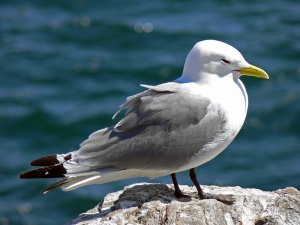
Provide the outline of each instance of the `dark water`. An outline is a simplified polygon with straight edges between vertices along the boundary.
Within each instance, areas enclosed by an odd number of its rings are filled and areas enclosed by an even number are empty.
[[[262,80],[251,78],[243,78],[249,94],[250,106],[246,123],[236,140],[226,151],[214,160],[198,168],[198,176],[203,184],[234,185],[272,190],[289,186],[300,188],[300,122],[299,118],[300,108],[300,1],[195,1],[125,1],[10,1],[1,0],[0,5],[0,137],[1,144],[0,171],[0,224],[62,224],[76,217],[78,213],[95,205],[107,193],[118,190],[127,184],[139,181],[149,181],[144,179],[122,181],[99,186],[93,186],[67,193],[58,191],[43,195],[39,193],[52,181],[30,181],[18,180],[15,175],[29,167],[28,162],[35,157],[54,152],[61,153],[76,149],[79,143],[95,130],[113,124],[111,117],[126,97],[142,90],[139,83],[156,84],[174,79],[180,75],[186,54],[197,41],[205,39],[217,39],[230,43],[239,49],[248,61],[265,69],[270,74],[271,80]],[[181,183],[191,184],[184,172],[178,176]],[[169,177],[162,177],[154,182],[171,182]]]

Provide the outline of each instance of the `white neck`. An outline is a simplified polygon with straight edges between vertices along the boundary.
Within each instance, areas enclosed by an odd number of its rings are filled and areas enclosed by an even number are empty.
[[[240,79],[239,80],[239,76],[235,76],[235,75],[231,73],[223,77],[220,77],[216,75],[212,74],[202,74],[198,76],[188,76],[184,74],[182,76],[175,80],[175,82],[180,83],[195,83],[201,85],[206,84],[210,84],[216,87],[220,86],[221,87],[225,85],[224,82],[229,84],[232,85],[236,85],[240,90],[243,96],[245,104],[245,111],[247,111],[248,107],[248,96],[244,85]]]

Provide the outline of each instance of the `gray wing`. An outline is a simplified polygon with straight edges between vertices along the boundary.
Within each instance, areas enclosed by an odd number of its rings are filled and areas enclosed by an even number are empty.
[[[81,165],[87,165],[91,168],[98,168],[113,167],[119,169],[155,169],[176,168],[184,164],[206,144],[213,140],[222,127],[224,119],[217,111],[214,115],[207,115],[210,104],[209,100],[193,94],[184,89],[178,83],[165,83],[167,84],[156,86],[146,86],[149,90],[128,98],[126,102],[121,106],[121,110],[127,110],[124,117],[116,126],[100,130],[90,135],[88,139],[81,144],[81,148],[76,153],[77,162]]]

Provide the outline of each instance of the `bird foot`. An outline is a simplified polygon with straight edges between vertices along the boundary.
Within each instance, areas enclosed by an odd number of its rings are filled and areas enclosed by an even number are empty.
[[[235,200],[236,200],[233,195],[215,195],[207,194],[206,196],[205,194],[205,199],[214,199],[222,203],[227,205],[231,205],[234,204]]]
[[[179,199],[186,198],[190,198],[190,196],[184,194],[180,191],[175,191],[174,193],[176,198]]]
[[[202,194],[198,194],[198,198],[201,200],[208,199],[214,199],[222,203],[227,205],[231,205],[234,204],[235,200],[236,200],[233,195],[216,195],[208,194],[204,195]],[[179,199],[188,199],[192,198],[188,195],[184,194],[180,191],[181,192],[176,191],[174,193],[176,198]]]

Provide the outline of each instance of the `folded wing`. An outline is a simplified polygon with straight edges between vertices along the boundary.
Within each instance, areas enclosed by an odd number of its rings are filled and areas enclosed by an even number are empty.
[[[33,165],[46,166],[41,168],[21,174],[20,178],[49,177],[66,177],[66,178],[50,187],[49,190],[62,186],[66,189],[71,186],[72,189],[92,183],[99,183],[108,182],[118,179],[125,179],[136,175],[125,172],[131,170],[150,170],[155,172],[155,170],[172,170],[186,163],[205,145],[210,142],[217,133],[222,129],[223,117],[217,113],[209,113],[210,117],[208,118],[208,111],[210,107],[210,101],[198,95],[191,93],[189,88],[185,88],[180,84],[171,82],[156,86],[143,85],[147,90],[134,96],[128,97],[126,102],[122,105],[114,117],[122,110],[126,110],[124,117],[114,126],[97,131],[91,134],[88,139],[83,142],[78,150],[73,152],[62,155],[53,155],[33,161]],[[210,126],[213,120],[214,127]]]

